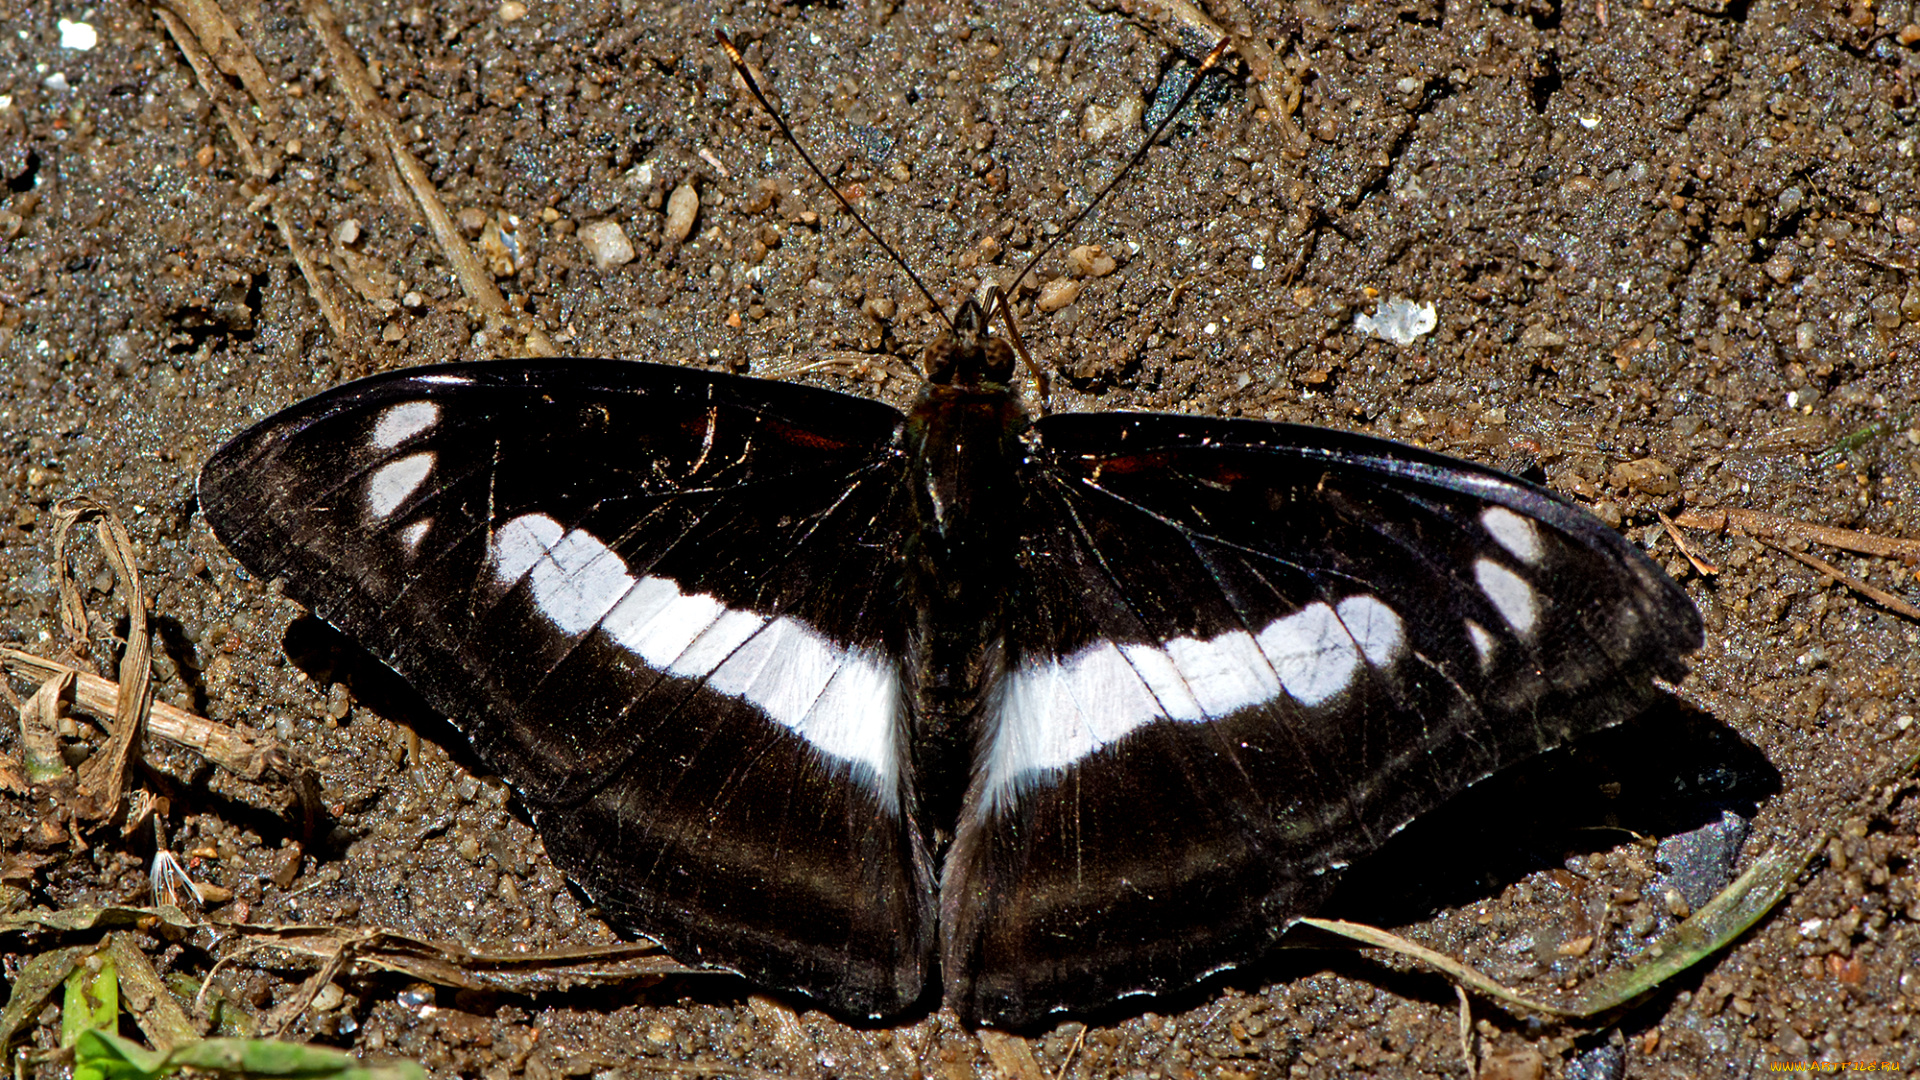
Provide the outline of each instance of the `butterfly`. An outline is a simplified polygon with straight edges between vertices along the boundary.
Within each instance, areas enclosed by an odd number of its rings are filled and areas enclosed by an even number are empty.
[[[199,506],[232,554],[391,666],[458,727],[529,808],[551,857],[616,923],[656,939],[679,959],[805,996],[848,1020],[884,1020],[943,1001],[967,1023],[1021,1027],[1175,989],[1258,959],[1328,895],[1340,872],[1415,818],[1499,769],[1635,715],[1684,673],[1703,626],[1684,590],[1620,534],[1550,491],[1483,466],[1360,434],[1256,420],[1122,412],[1031,415],[1014,386],[1014,354],[970,301],[924,355],[925,387],[911,410],[814,387],[666,365],[593,359],[477,362],[399,370],[325,391],[253,426],[211,457],[199,479]]]

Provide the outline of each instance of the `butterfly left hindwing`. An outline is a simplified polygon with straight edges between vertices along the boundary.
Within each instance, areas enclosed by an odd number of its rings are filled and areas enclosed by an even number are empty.
[[[316,397],[254,428],[216,455],[202,475],[200,501],[218,536],[259,576],[283,578],[289,591],[399,672],[464,731],[534,809],[552,857],[613,916],[660,939],[682,959],[734,968],[761,982],[810,992],[846,1015],[893,1015],[925,993],[932,950],[932,870],[914,819],[897,663],[902,633],[899,575],[873,570],[903,543],[900,414],[884,405],[815,390],[658,366],[596,361],[453,365],[369,379]]]
[[[1618,534],[1542,490],[1491,471],[1396,444],[1314,428],[1182,417],[1067,414],[1037,422],[1005,633],[1006,672],[983,713],[982,757],[943,880],[944,967],[950,1003],[988,1022],[1017,1025],[1175,986],[1260,956],[1283,928],[1318,905],[1340,868],[1371,851],[1409,821],[1504,766],[1632,716],[1653,698],[1652,674],[1678,679],[1702,629],[1686,595]]]

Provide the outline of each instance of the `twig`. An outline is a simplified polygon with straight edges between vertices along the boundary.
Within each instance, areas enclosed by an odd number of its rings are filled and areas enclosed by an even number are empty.
[[[1054,1074],[1053,1080],[1063,1080],[1076,1057],[1084,1047],[1088,1029],[1083,1023],[1077,1033],[1074,1041],[1070,1046],[1059,1067]]]
[[[326,0],[307,0],[303,7],[308,24],[325,45],[337,79],[361,128],[374,134],[377,145],[370,148],[383,164],[396,188],[411,193],[413,208],[423,217],[467,297],[482,314],[512,325],[513,315],[490,272],[471,249],[448,212],[423,165],[399,138],[361,59],[347,41],[338,20]],[[526,351],[533,355],[553,355],[556,351],[542,330],[528,329],[524,332]]]
[[[1454,987],[1458,1001],[1458,1038],[1466,1075],[1472,1080],[1478,1073],[1476,1059],[1473,1049],[1473,1034],[1470,997],[1464,987],[1456,983]]]
[[[190,65],[203,91],[215,105],[247,169],[264,184],[271,181],[270,170],[256,152],[237,115],[225,100],[225,81],[212,78],[210,58],[203,49],[204,33],[195,33],[201,22],[183,20],[173,9],[163,6],[156,13]],[[309,292],[333,331],[337,341],[346,343],[358,340],[359,330],[335,299],[306,248],[299,239],[280,199],[272,198],[270,208],[273,220],[309,288]],[[179,0],[182,7],[205,13],[208,20],[217,19],[218,33],[244,53],[244,59],[255,68],[260,66],[217,6],[207,0]],[[275,112],[272,96],[262,97],[256,88],[254,97],[264,116]]]
[[[1026,1040],[1014,1035],[989,1028],[981,1028],[975,1033],[987,1056],[1005,1080],[1051,1080],[1039,1064]]]
[[[213,763],[250,780],[258,780],[270,772],[284,774],[292,772],[288,753],[279,742],[258,733],[214,722],[160,700],[153,701],[148,718],[146,734],[195,752]],[[66,676],[73,677],[75,706],[96,716],[112,716],[120,691],[115,682],[15,648],[0,646],[0,666],[24,677],[41,681]]]
[[[1920,540],[1880,536],[1848,529],[1811,523],[1759,511],[1736,508],[1725,508],[1707,511],[1685,511],[1673,520],[1681,526],[1715,531],[1732,530],[1758,538],[1803,539],[1867,555],[1900,558],[1911,563],[1920,560]]]
[[[1920,622],[1920,608],[1896,595],[1840,570],[1824,560],[1810,554],[1800,552],[1765,538],[1759,538],[1759,542],[1770,549],[1787,555],[1854,591],[1869,598],[1897,614]]]

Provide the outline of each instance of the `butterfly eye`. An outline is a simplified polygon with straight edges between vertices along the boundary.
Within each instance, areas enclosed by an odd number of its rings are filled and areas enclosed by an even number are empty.
[[[943,333],[928,344],[923,354],[922,364],[929,382],[936,385],[947,385],[953,383],[958,365],[958,350],[951,334]]]
[[[982,374],[986,380],[1003,384],[1011,381],[1016,363],[1016,354],[1006,340],[996,338],[987,342]]]

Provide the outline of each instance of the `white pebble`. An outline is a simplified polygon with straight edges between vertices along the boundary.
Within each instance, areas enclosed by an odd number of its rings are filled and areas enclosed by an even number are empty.
[[[63,18],[57,21],[57,25],[60,35],[60,47],[80,51],[90,51],[98,45],[98,36],[94,27],[85,21],[71,21]]]
[[[590,256],[596,269],[603,271],[627,264],[635,258],[635,250],[621,225],[615,220],[603,220],[581,225],[577,234]]]
[[[1373,316],[1363,313],[1356,315],[1353,327],[1361,333],[1370,333],[1401,346],[1409,345],[1437,328],[1437,313],[1433,304],[1421,304],[1396,296],[1377,303]]]

